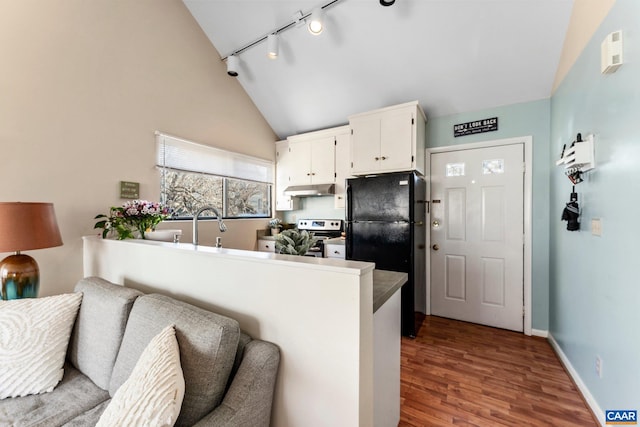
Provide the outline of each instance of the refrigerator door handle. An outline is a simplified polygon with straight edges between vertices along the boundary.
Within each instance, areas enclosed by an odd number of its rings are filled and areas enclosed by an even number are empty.
[[[350,184],[347,184],[346,189],[346,216],[345,220],[347,221],[351,221],[352,220],[350,207],[352,202],[352,188]]]

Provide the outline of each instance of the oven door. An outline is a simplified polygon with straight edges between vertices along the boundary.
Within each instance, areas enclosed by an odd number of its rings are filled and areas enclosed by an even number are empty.
[[[304,256],[313,257],[320,257],[320,258],[324,256],[324,245],[322,240],[320,239],[321,240],[317,240],[315,244],[306,252]]]

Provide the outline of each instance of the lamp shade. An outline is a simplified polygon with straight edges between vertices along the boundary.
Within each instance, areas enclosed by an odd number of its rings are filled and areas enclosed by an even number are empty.
[[[6,202],[0,202],[0,252],[13,252],[55,247],[63,244],[57,223],[53,203]]]

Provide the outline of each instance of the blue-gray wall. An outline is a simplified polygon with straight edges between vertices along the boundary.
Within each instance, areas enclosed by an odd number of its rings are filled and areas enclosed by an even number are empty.
[[[595,134],[596,166],[576,188],[581,209],[581,230],[577,232],[566,231],[566,222],[560,222],[561,213],[569,197],[572,185],[560,167],[553,167],[551,179],[550,278],[550,331],[602,410],[613,409],[640,409],[640,283],[638,265],[640,258],[640,235],[637,219],[640,205],[640,0],[618,0],[552,98],[551,109],[551,164],[559,157],[563,144],[570,143],[578,132]],[[600,74],[600,44],[606,35],[620,29],[624,31],[624,64],[615,74],[605,75]],[[603,230],[601,238],[591,235],[590,220],[601,217]],[[603,377],[599,379],[595,372],[595,356],[601,356],[603,363]]]
[[[546,331],[548,327],[548,309],[549,291],[548,287],[549,259],[548,253],[549,243],[549,198],[550,150],[550,99],[537,101],[430,119],[427,125],[427,147],[452,146],[483,141],[525,136],[533,136],[532,214],[532,328]],[[497,116],[499,120],[499,131],[453,138],[453,125]]]

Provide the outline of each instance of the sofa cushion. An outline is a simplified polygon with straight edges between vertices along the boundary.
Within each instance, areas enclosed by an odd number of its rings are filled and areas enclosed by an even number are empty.
[[[65,372],[63,379],[56,387],[53,392],[49,393],[0,400],[0,426],[27,427],[48,427],[61,425],[85,413],[110,398],[108,392],[100,388],[71,365],[67,363],[64,368]]]
[[[143,351],[152,338],[168,325],[175,324],[176,336],[180,350],[180,358],[185,381],[185,394],[180,415],[176,423],[179,426],[191,426],[220,403],[224,394],[226,383],[233,365],[240,335],[240,329],[237,321],[199,308],[163,295],[151,294],[137,298],[130,314],[123,340],[114,368],[109,390],[112,397],[129,376]]]
[[[63,368],[71,333],[82,297],[82,293],[72,293],[40,298],[30,298],[5,301],[0,301],[0,399],[50,392],[59,383],[63,376]]]
[[[83,293],[83,299],[72,335],[69,353],[69,358],[73,365],[90,378],[95,384],[104,389],[108,389],[112,371],[124,332],[129,313],[135,299],[143,294],[137,290],[114,284],[103,279],[95,277],[90,277],[79,280],[74,290]]]
[[[139,426],[146,425],[160,427],[172,427],[175,423],[180,412],[185,386],[182,370],[180,364],[179,350],[173,325],[167,327],[154,337],[143,352],[127,381],[117,390],[110,403],[100,418],[96,427]]]

